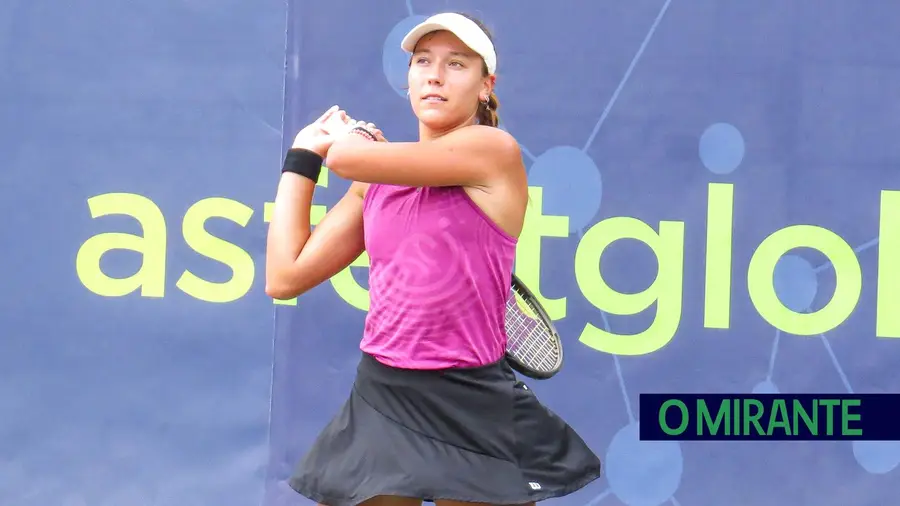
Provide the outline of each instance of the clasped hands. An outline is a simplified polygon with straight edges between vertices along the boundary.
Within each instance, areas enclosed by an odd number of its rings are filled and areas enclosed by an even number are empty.
[[[378,142],[387,142],[382,133],[373,123],[354,119],[336,105],[328,109],[324,114],[301,130],[295,138],[292,147],[311,150],[325,158],[329,149],[334,142],[348,136],[356,137],[365,142],[366,137],[353,132],[354,128],[361,127],[373,135]]]

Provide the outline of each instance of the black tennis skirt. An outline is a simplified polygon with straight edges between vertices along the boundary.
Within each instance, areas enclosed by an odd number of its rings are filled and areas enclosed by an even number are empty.
[[[353,506],[380,495],[499,504],[519,504],[565,496],[583,487],[601,475],[601,461],[570,426],[542,404],[525,384],[518,380],[505,359],[487,366],[433,371],[398,369],[383,365],[371,356],[363,354],[349,399],[321,433],[288,482],[295,491],[312,500],[328,506]]]

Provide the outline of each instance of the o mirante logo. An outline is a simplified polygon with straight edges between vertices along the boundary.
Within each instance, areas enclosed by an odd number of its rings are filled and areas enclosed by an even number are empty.
[[[900,407],[900,394],[743,394],[640,394],[640,439],[692,441],[701,440],[841,440],[900,441],[900,426],[896,422]]]

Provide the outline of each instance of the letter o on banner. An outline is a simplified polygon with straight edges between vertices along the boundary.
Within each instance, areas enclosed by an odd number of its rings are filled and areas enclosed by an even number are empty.
[[[790,334],[802,336],[818,335],[833,329],[845,321],[854,310],[859,300],[862,286],[861,268],[853,248],[834,232],[817,226],[795,225],[775,232],[763,240],[752,256],[748,268],[748,289],[751,300],[760,315],[772,326]],[[776,264],[783,255],[795,248],[810,248],[818,251],[828,258],[835,272],[836,284],[832,299],[818,310],[802,313],[793,312],[783,304],[775,291],[772,281]]]
[[[678,399],[670,399],[662,403],[659,412],[659,423],[660,427],[666,434],[671,436],[682,434],[687,427],[689,422],[689,412],[685,403]],[[669,408],[674,406],[681,411],[681,420],[678,426],[674,429],[667,423],[667,415]]]

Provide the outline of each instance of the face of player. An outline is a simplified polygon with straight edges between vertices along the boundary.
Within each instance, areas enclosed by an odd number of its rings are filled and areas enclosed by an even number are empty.
[[[469,48],[451,32],[439,31],[424,36],[418,43],[411,59],[408,76],[409,94],[412,108],[423,127],[432,132],[445,132],[475,122],[479,102],[486,101],[490,95],[493,79],[484,75],[484,63],[480,56]]]

